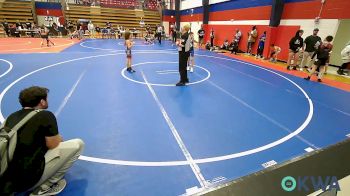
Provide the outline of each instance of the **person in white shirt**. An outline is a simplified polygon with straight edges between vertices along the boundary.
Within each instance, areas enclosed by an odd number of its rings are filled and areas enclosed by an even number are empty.
[[[161,25],[157,25],[156,33],[159,44],[161,44],[162,33],[163,29]]]
[[[88,25],[88,29],[90,33],[90,38],[94,38],[95,33],[95,29],[93,24],[91,20]]]
[[[344,70],[348,68],[350,65],[350,40],[346,45],[344,49],[341,52],[341,56],[343,64],[341,66],[337,71],[338,74],[340,75],[344,75]]]

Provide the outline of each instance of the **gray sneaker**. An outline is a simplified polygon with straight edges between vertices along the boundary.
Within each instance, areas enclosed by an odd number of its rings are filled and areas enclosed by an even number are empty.
[[[55,195],[61,192],[66,186],[66,184],[67,184],[65,179],[61,179],[61,180],[54,184],[50,186],[41,186],[34,190],[30,195],[31,196],[48,196]]]

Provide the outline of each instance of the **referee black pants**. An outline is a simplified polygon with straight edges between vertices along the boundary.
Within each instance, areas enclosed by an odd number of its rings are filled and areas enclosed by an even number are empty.
[[[187,68],[187,63],[190,53],[191,52],[187,52],[179,51],[179,65],[180,81],[182,83],[187,83],[189,81],[187,75],[187,71],[186,66]]]

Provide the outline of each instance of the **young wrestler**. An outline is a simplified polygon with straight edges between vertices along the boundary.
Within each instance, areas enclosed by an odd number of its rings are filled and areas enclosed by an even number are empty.
[[[41,47],[43,46],[44,42],[46,42],[48,47],[49,47],[51,42],[52,45],[56,45],[49,39],[49,30],[48,28],[43,26],[41,29],[41,36],[42,40],[41,43]]]
[[[310,80],[311,76],[315,73],[317,69],[319,70],[318,77],[318,82],[322,82],[322,80],[321,80],[325,71],[325,67],[329,62],[330,53],[333,47],[333,45],[329,42],[332,42],[333,38],[333,36],[327,36],[325,40],[322,44],[316,51],[313,55],[312,58],[313,59],[316,55],[316,59],[313,65],[308,77],[307,77],[303,79]]]
[[[190,45],[190,55],[188,59],[187,71],[190,71],[191,73],[193,72],[194,62],[194,33],[192,32],[189,33]]]
[[[271,44],[270,49],[270,62],[275,62],[273,63],[277,62],[277,55],[281,52],[281,48],[278,46],[273,45],[275,44]]]
[[[133,43],[131,39],[130,38],[131,33],[128,31],[126,31],[125,34],[125,41],[124,45],[126,46],[126,51],[125,49],[126,53],[127,61],[126,67],[127,65],[127,71],[130,73],[132,73],[136,71],[132,69],[131,64],[132,56],[131,49],[133,45]]]

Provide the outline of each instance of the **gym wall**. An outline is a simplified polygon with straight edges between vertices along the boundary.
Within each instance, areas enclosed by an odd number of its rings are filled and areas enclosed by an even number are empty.
[[[338,0],[326,0],[322,5],[321,0],[285,0],[285,4],[280,25],[275,28],[269,27],[269,23],[271,12],[271,0],[239,0],[227,1],[213,4],[213,0],[211,0],[210,4],[209,24],[205,25],[206,35],[206,41],[209,37],[210,29],[213,28],[216,36],[214,41],[215,45],[221,45],[226,38],[232,40],[236,28],[240,29],[243,35],[239,46],[241,50],[245,51],[247,43],[247,34],[253,25],[257,25],[258,37],[266,30],[268,39],[265,43],[265,47],[264,56],[268,54],[268,46],[272,43],[281,47],[283,49],[278,59],[287,60],[288,48],[289,41],[295,34],[298,29],[303,29],[304,33],[303,37],[305,38],[309,35],[311,35],[314,28],[319,28],[320,30],[318,35],[323,39],[328,35],[336,36],[339,24],[341,19],[350,19],[350,13],[348,9],[350,6],[350,1]],[[192,0],[188,0],[182,2],[181,10],[181,23],[197,23],[201,24],[203,15],[202,7],[194,3],[189,8],[189,1],[192,2]],[[256,53],[257,41],[252,49]],[[319,17],[318,22],[315,22],[316,17]],[[276,35],[271,37],[271,34]],[[193,29],[194,33],[197,31]]]

